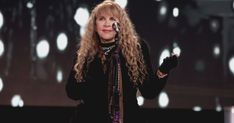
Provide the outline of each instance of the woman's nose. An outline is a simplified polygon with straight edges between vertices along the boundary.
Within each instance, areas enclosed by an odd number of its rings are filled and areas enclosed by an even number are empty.
[[[106,22],[105,20],[104,26],[111,26],[111,22],[107,20]]]

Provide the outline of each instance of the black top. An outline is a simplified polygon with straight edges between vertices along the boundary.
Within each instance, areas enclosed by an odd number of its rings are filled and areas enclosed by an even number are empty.
[[[77,83],[76,79],[74,78],[75,72],[72,67],[66,86],[66,91],[68,97],[74,100],[83,100],[83,105],[79,106],[78,110],[77,115],[74,122],[85,123],[90,123],[93,121],[100,123],[109,123],[108,104],[108,85],[107,76],[104,72],[102,68],[102,64],[100,58],[96,55],[94,59],[90,64],[85,77],[85,82],[81,82]],[[142,85],[137,88],[135,87],[128,74],[128,69],[126,66],[126,60],[120,52],[120,58],[122,74],[123,84],[123,88],[124,98],[123,96],[124,104],[124,123],[142,123],[141,118],[140,112],[140,108],[137,102],[136,95],[137,89],[139,89],[143,97],[147,99],[152,99],[156,97],[164,87],[166,83],[167,77],[160,79],[156,77],[155,70],[152,69],[150,59],[149,51],[148,47],[143,40],[141,44],[143,54],[147,69],[148,74]]]

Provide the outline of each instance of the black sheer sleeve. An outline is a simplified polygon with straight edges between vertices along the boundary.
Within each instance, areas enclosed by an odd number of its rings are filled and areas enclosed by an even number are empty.
[[[73,68],[76,62],[76,56],[73,61],[73,64],[69,75],[67,80],[66,87],[66,92],[68,97],[74,100],[77,100],[82,99],[83,95],[85,95],[85,90],[87,89],[85,89],[87,85],[86,84],[88,83],[84,82],[77,82],[77,80],[75,78],[76,71]]]
[[[143,83],[139,85],[139,90],[144,98],[152,99],[156,97],[162,90],[165,86],[168,76],[168,74],[166,77],[162,78],[161,79],[157,77],[156,72],[156,70],[153,71],[152,66],[150,59],[149,49],[148,46],[145,41],[142,41],[141,43],[142,51],[145,62],[145,63],[147,70],[148,73]]]

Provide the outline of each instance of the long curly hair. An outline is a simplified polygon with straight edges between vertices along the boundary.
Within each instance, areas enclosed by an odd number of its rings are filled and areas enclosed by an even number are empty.
[[[101,14],[104,13],[110,14],[119,19],[120,25],[119,44],[121,48],[121,51],[126,60],[126,65],[128,69],[128,76],[129,74],[131,80],[136,84],[136,82],[140,82],[142,83],[147,73],[142,53],[141,48],[139,37],[136,31],[134,26],[131,21],[126,11],[120,7],[117,3],[114,2],[109,0],[105,0],[105,1],[97,5],[92,11],[87,24],[86,27],[85,32],[82,37],[79,45],[80,45],[79,49],[76,51],[77,55],[76,64],[74,65],[74,69],[76,72],[75,78],[76,78],[78,82],[83,80],[85,75],[84,71],[85,65],[88,65],[94,58],[97,53],[99,53],[99,47],[97,41],[99,38],[95,28],[96,26],[95,22],[97,17]]]

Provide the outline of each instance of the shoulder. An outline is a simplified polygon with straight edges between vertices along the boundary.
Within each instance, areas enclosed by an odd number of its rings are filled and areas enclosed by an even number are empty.
[[[149,45],[147,41],[143,39],[141,39],[139,40],[142,52],[148,52],[149,50]]]

